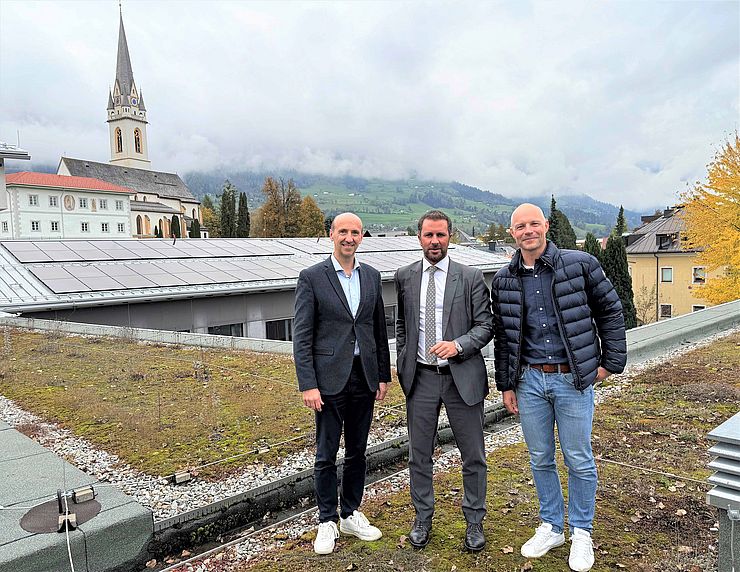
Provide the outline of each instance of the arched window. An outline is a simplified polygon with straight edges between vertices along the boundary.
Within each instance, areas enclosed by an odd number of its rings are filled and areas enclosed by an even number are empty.
[[[115,132],[116,146],[116,152],[118,153],[122,153],[123,151],[122,138],[121,128],[116,128]]]
[[[194,220],[199,217],[197,217],[196,209],[192,209],[192,217]]]
[[[141,235],[143,234],[142,230],[142,219],[141,215],[138,215],[136,219],[136,223],[137,235]]]
[[[151,235],[151,221],[148,215],[145,215],[144,222],[144,231],[146,235]]]
[[[138,128],[134,130],[134,135],[135,151],[138,153],[142,153],[141,144],[141,133],[139,129]]]

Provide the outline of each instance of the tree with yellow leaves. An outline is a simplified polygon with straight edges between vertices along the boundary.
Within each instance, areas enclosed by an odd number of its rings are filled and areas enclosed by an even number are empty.
[[[301,202],[299,216],[299,236],[304,237],[312,237],[316,238],[325,236],[324,214],[311,196],[305,196]]]
[[[725,268],[723,274],[716,277],[708,278],[706,283],[697,289],[697,295],[715,305],[740,298],[740,138],[736,132],[733,140],[729,140],[715,155],[714,159],[708,166],[707,181],[697,183],[682,196],[685,203],[683,214],[686,225],[686,234],[685,249],[698,249],[697,262],[706,266],[708,271]]]

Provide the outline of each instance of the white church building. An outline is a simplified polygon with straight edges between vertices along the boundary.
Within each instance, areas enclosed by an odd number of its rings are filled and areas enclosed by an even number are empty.
[[[110,161],[105,163],[62,156],[55,174],[24,172],[7,174],[6,188],[0,188],[0,239],[129,238],[152,238],[159,229],[161,236],[168,237],[175,233],[185,239],[194,220],[201,222],[200,203],[177,174],[152,170],[147,139],[147,114],[142,95],[134,80],[122,15],[120,19],[115,83],[109,94],[106,114],[109,127]],[[208,238],[207,229],[202,229],[199,236]],[[174,221],[179,221],[179,233],[172,226]],[[8,154],[6,158],[19,158]]]

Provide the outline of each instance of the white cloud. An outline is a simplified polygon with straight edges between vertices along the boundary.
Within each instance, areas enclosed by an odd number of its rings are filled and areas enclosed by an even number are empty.
[[[184,171],[221,166],[240,168],[290,168],[317,173],[401,177],[413,172],[422,177],[455,180],[510,195],[580,192],[638,209],[671,203],[687,182],[701,178],[716,145],[738,127],[740,84],[740,5],[736,2],[547,2],[363,3],[143,2],[124,2],[124,17],[135,78],[145,97],[149,118],[150,155],[155,169]],[[105,161],[109,155],[105,111],[107,90],[114,78],[119,8],[112,2],[0,1],[0,139],[14,142],[16,129],[36,162],[56,163],[61,154]]]

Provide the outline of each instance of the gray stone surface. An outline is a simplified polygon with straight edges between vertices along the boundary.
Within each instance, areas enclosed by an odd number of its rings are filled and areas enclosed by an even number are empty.
[[[126,569],[139,557],[153,535],[153,521],[151,512],[114,487],[100,483],[14,429],[5,427],[0,433],[0,503],[5,509],[0,511],[0,572],[53,572],[71,569],[67,549],[66,535],[62,533],[31,534],[20,528],[20,520],[29,508],[56,497],[57,489],[70,489],[91,484],[95,485],[102,512],[70,533],[70,543],[76,572],[103,572],[116,569]]]
[[[0,420],[0,431],[3,431],[11,428],[11,426],[4,422],[5,421]]]
[[[734,563],[734,570],[740,570],[740,521],[735,521],[734,533],[732,523],[729,519],[727,511],[719,509],[719,541],[718,564],[718,572],[733,572],[733,565]],[[734,546],[735,559],[733,564],[731,553],[731,542]]]

